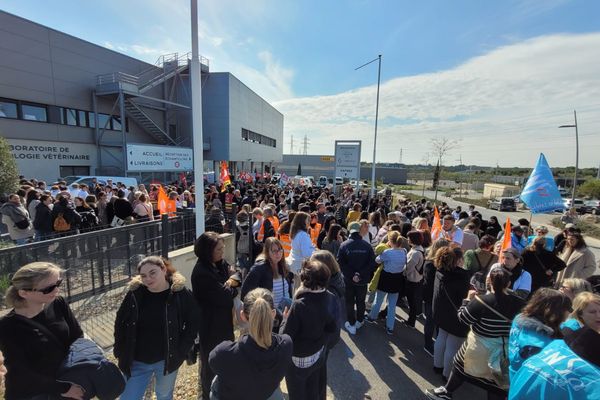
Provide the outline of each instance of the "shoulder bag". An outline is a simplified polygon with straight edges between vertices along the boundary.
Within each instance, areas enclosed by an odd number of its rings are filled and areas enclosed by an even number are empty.
[[[85,398],[90,399],[96,397],[101,400],[114,400],[125,390],[126,378],[114,363],[108,361],[103,351],[95,342],[88,338],[82,337],[75,340],[69,347],[68,352],[57,372],[58,380],[77,384],[85,390]],[[15,314],[24,322],[42,332],[57,345],[64,348],[64,344],[44,325],[32,319]]]
[[[506,350],[505,337],[489,338],[478,335],[470,331],[465,342],[464,361],[464,370],[468,375],[493,381],[500,389],[507,390],[509,386],[509,363]],[[502,319],[510,323],[512,321],[486,303],[479,296],[475,296],[475,299],[489,310]]]

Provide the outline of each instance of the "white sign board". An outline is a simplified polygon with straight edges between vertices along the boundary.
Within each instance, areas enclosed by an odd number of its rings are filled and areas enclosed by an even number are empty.
[[[350,180],[359,180],[360,176],[361,143],[360,141],[335,141],[335,177],[339,177]]]
[[[134,172],[155,171],[193,171],[193,149],[180,147],[164,146],[127,144],[127,161],[128,171]]]

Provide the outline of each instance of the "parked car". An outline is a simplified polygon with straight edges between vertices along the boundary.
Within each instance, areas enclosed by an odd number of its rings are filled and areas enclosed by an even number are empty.
[[[584,213],[590,213],[596,215],[600,215],[600,200],[595,199],[597,200],[591,200],[585,201],[583,208]]]
[[[569,209],[574,207],[577,213],[583,213],[585,212],[585,208],[584,201],[581,199],[575,199],[573,207],[572,202],[570,198],[568,199],[564,199],[564,205],[566,209]]]
[[[515,200],[511,197],[504,197],[496,199],[490,201],[489,204],[489,208],[492,209],[496,209],[499,211],[516,211],[516,205]]]
[[[338,186],[342,185],[343,183],[343,178],[341,177],[335,177],[335,185]]]

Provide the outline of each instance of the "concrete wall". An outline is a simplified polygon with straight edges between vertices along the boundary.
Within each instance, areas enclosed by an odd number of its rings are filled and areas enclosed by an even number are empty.
[[[227,78],[229,85],[229,135],[229,158],[225,159],[232,161],[245,161],[250,159],[255,163],[281,162],[283,154],[283,139],[284,119],[283,115],[234,76],[228,73],[223,73]],[[276,147],[272,147],[262,144],[241,140],[242,128],[249,130],[276,140]]]
[[[302,175],[307,176],[314,176],[316,180],[321,175],[334,179],[335,169],[335,164],[333,155],[296,155],[284,154],[282,162],[274,167],[276,172],[284,172],[289,176],[293,176],[297,174],[298,164],[302,166]],[[376,180],[383,179],[384,183],[405,184],[407,177],[406,169],[402,168],[396,168],[382,167],[376,166]],[[371,167],[366,167],[362,166],[360,173],[361,180],[371,180]]]
[[[521,189],[517,186],[498,184],[484,183],[483,196],[484,198],[493,199],[501,197],[507,197],[516,195],[520,193]]]

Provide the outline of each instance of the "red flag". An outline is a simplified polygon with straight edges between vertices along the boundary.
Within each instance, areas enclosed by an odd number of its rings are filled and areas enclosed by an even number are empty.
[[[221,180],[222,186],[221,192],[226,190],[227,186],[231,184],[231,181],[230,176],[228,171],[227,162],[225,161],[221,161],[220,182]]]
[[[431,237],[434,241],[438,239],[439,235],[442,230],[442,225],[439,213],[437,206],[434,206],[434,217],[431,230]]]
[[[511,227],[510,218],[507,218],[504,231],[504,236],[502,244],[500,249],[499,260],[501,263],[503,260],[503,254],[504,250],[505,250],[512,247],[511,240]]]

